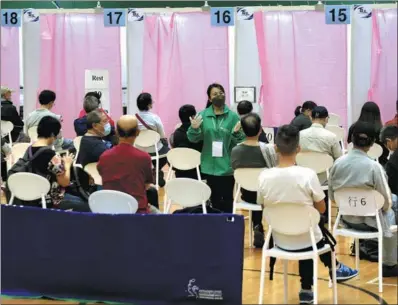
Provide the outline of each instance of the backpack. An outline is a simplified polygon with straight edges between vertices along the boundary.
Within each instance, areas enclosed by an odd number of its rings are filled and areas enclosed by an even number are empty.
[[[45,151],[49,149],[51,149],[52,148],[48,146],[42,147],[35,152],[35,154],[32,154],[32,148],[33,147],[29,146],[23,157],[18,160],[11,168],[8,172],[8,176],[10,176],[15,173],[23,173],[21,172],[33,173],[32,162],[40,155]],[[40,175],[44,176],[44,173],[34,173]]]
[[[88,201],[89,196],[98,189],[98,188],[89,181],[93,178],[90,175],[81,168],[76,166],[72,166],[71,169],[71,185],[66,188],[66,192],[72,195],[77,196],[81,198],[86,201]]]

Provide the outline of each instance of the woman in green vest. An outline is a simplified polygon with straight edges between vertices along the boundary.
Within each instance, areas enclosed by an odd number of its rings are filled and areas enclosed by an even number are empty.
[[[203,141],[203,147],[201,155],[201,171],[206,175],[207,183],[212,190],[211,199],[212,207],[227,213],[232,213],[234,180],[230,159],[232,148],[242,141],[245,137],[240,127],[240,120],[239,116],[225,105],[225,89],[219,84],[211,84],[207,89],[208,101],[207,108],[199,113],[195,118],[191,118],[191,125],[187,133],[189,141],[196,143]]]

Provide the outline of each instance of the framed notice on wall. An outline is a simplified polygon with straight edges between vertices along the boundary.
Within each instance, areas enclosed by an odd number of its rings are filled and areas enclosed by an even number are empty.
[[[255,103],[256,101],[256,88],[255,86],[251,87],[239,87],[239,86],[234,88],[235,90],[235,103],[239,103],[241,101],[246,100],[252,103]]]
[[[95,91],[101,92],[102,96],[101,99],[101,104],[102,108],[106,110],[110,113],[111,109],[110,110],[109,89],[109,70],[85,70],[85,93]]]

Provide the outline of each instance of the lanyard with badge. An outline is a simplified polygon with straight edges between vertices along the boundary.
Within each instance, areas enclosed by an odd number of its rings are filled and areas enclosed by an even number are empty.
[[[221,126],[224,120],[224,118],[222,118],[222,119],[218,125],[217,127],[216,124],[216,120],[213,116],[213,123],[215,130],[216,135],[220,137],[221,139],[222,140],[216,140],[212,142],[212,157],[223,157],[223,143],[222,139],[219,133],[221,129]]]

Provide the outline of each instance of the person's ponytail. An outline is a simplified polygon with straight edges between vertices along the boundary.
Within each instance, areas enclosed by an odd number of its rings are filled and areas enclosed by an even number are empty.
[[[296,117],[297,116],[300,115],[301,111],[302,106],[301,108],[301,106],[297,106],[294,113]]]

